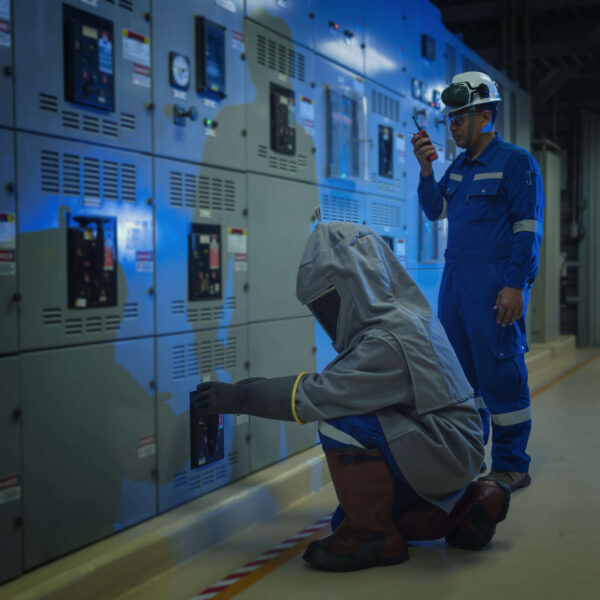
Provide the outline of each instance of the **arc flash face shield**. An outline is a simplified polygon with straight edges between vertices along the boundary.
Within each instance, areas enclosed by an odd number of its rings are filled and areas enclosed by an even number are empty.
[[[482,83],[474,87],[467,81],[452,84],[442,92],[442,100],[446,106],[452,109],[456,109],[470,105],[475,96],[480,99],[490,99],[490,91],[488,85]]]
[[[335,287],[331,286],[319,294],[306,305],[331,339],[335,344],[337,332],[337,327],[339,315],[341,299]]]

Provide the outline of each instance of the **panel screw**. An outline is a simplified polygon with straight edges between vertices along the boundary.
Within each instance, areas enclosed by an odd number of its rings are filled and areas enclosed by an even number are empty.
[[[247,54],[244,53],[240,54],[240,57],[242,61],[245,61],[246,59],[246,55]]]
[[[314,13],[312,12],[309,13],[309,18],[312,19],[316,18],[315,17]]]
[[[247,130],[245,129],[243,129],[241,133],[242,137],[246,137],[247,135]]]
[[[245,292],[246,290],[246,293],[249,289],[249,285],[250,284],[246,283],[243,288]]]
[[[316,353],[317,352],[317,348],[318,347],[314,346],[312,348],[312,353]]]
[[[19,292],[17,292],[13,294],[12,299],[15,302],[20,302],[22,298],[22,294]]]
[[[145,103],[144,106],[147,109],[145,110],[153,111],[155,108],[155,104],[152,102],[148,103]]]
[[[8,77],[12,76],[12,68],[8,65],[6,66],[5,66],[3,70],[4,74]]]
[[[8,182],[10,183],[5,184],[5,189],[8,193],[12,193],[14,190],[14,183],[12,182]]]
[[[146,22],[150,22],[151,20],[151,14],[149,12],[145,12],[144,17],[144,18]]]
[[[362,48],[360,49],[364,49],[366,48],[366,44],[365,43],[361,43],[360,47]]]
[[[146,200],[146,204],[151,206],[153,203],[153,199],[151,198],[147,198]]]
[[[23,526],[23,518],[21,517],[16,517],[13,523],[15,529],[21,529]]]
[[[314,154],[315,154],[317,150],[316,151],[316,147],[314,147],[311,149],[311,153]]]
[[[16,408],[13,412],[13,420],[16,421],[20,420],[20,419],[22,416],[22,409],[20,408]]]
[[[244,368],[249,369],[250,365],[250,362],[249,361],[245,361],[244,364]]]
[[[251,435],[249,434],[248,434],[245,436],[245,440],[248,444],[251,440]]]
[[[243,216],[246,217],[248,216],[248,210],[249,209],[245,208],[242,213]]]
[[[148,289],[148,295],[153,295],[154,293],[154,289],[155,288],[151,287],[149,288]]]
[[[151,471],[151,478],[153,479],[157,479],[158,477],[158,470],[155,468],[154,467]]]
[[[151,380],[148,385],[150,387],[148,388],[154,389],[156,385],[156,384],[155,380]]]
[[[316,83],[314,81],[310,83],[311,87],[311,88],[315,88],[316,87]]]

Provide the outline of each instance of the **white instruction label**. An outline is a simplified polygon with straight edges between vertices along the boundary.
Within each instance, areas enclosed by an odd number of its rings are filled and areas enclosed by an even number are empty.
[[[150,224],[145,221],[130,221],[126,223],[126,248],[129,250],[141,250],[145,251],[153,247],[152,230]]]
[[[395,253],[398,258],[401,262],[406,262],[406,241],[403,239],[395,239]]]
[[[236,253],[247,254],[247,233],[245,229],[240,229],[228,228],[228,253]]]
[[[148,67],[150,66],[150,40],[147,36],[143,36],[126,29],[122,29],[123,43],[123,59]]]
[[[247,271],[247,254],[235,254],[234,259],[234,271],[243,272]]]
[[[244,38],[243,34],[237,31],[232,32],[231,44],[233,48],[241,53],[245,52]]]
[[[18,475],[11,476],[0,479],[0,504],[4,504],[21,499],[21,492],[20,479]]]
[[[156,454],[156,450],[155,435],[150,435],[140,438],[138,441],[138,458],[141,459]]]
[[[314,122],[315,114],[315,108],[313,100],[307,97],[301,96],[300,99],[299,111],[300,113],[300,118],[306,119]]]
[[[136,251],[136,272],[153,272],[153,251]]]
[[[133,71],[132,80],[134,85],[138,85],[142,87],[149,88],[151,87],[151,83],[150,68],[146,66],[134,63],[133,67]]]
[[[10,0],[0,0],[0,46],[11,47],[11,28],[10,5]]]

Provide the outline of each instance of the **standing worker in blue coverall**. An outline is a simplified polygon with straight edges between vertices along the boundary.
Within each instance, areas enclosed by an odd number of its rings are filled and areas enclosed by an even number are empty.
[[[433,221],[448,217],[448,238],[443,275],[439,295],[439,317],[469,381],[482,401],[480,407],[486,444],[489,437],[490,412],[492,424],[492,469],[486,478],[506,483],[513,490],[530,485],[529,467],[530,458],[526,451],[531,428],[530,398],[524,354],[527,350],[525,318],[530,289],[538,271],[538,260],[542,234],[544,199],[542,180],[537,162],[526,150],[506,142],[493,129],[498,104],[501,100],[495,84],[488,75],[478,72],[467,72],[455,76],[441,96],[448,110],[451,133],[458,147],[466,148],[452,163],[439,182],[435,181],[429,156],[435,151],[428,138],[413,137],[414,152],[422,169],[418,191],[419,201],[427,217]]]

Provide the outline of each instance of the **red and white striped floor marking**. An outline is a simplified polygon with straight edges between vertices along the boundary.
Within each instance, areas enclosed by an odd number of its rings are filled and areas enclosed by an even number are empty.
[[[243,578],[269,562],[284,551],[323,528],[325,526],[330,523],[332,514],[317,521],[307,528],[291,537],[269,550],[265,552],[258,558],[247,563],[243,566],[225,577],[215,584],[205,589],[190,600],[207,600],[212,598]]]

